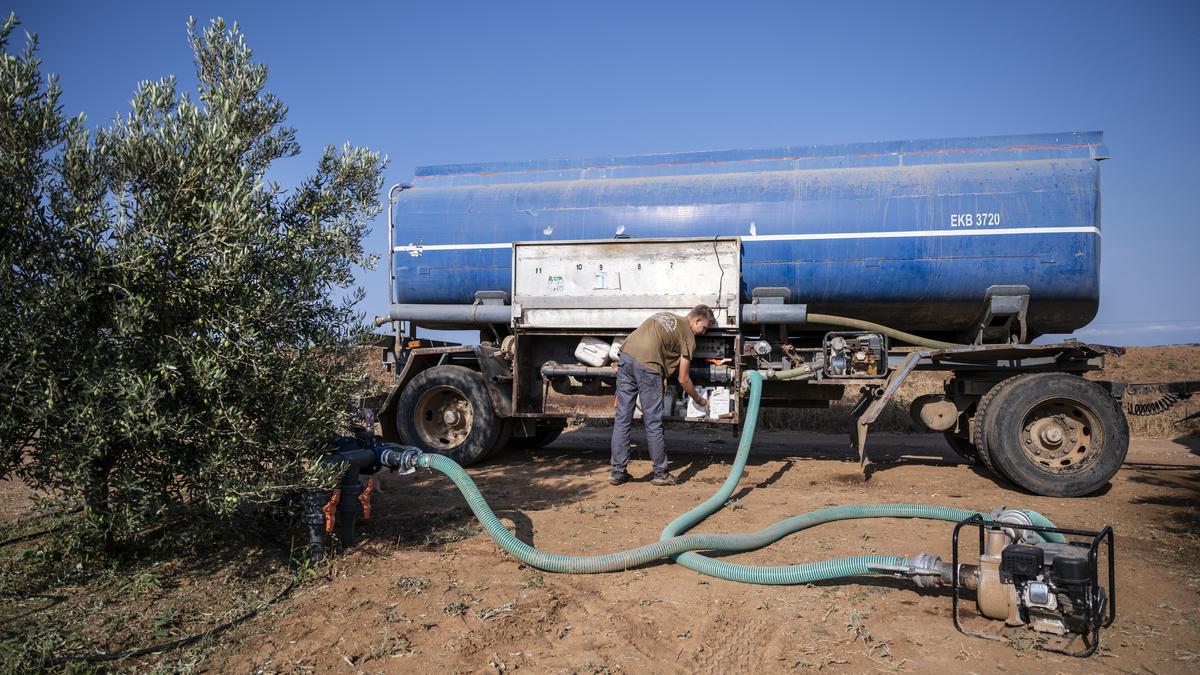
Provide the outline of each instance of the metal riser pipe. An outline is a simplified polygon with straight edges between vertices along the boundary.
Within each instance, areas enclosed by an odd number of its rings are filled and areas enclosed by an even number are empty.
[[[387,315],[378,316],[375,321],[378,326],[391,321],[403,321],[439,323],[453,323],[466,325],[507,324],[511,322],[512,306],[493,304],[467,305],[445,304],[392,304]],[[805,305],[767,304],[743,304],[740,311],[742,322],[750,324],[804,324],[807,320],[807,310]]]
[[[512,307],[508,305],[494,304],[461,305],[413,304],[392,304],[388,314],[376,317],[375,322],[377,326],[393,321],[410,321],[418,324],[428,323],[470,325],[507,324],[511,322]]]

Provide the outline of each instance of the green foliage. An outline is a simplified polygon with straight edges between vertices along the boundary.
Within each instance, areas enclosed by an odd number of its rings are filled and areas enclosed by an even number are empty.
[[[174,78],[139,83],[128,114],[91,136],[81,118],[63,117],[57,82],[42,77],[33,36],[21,53],[8,49],[17,21],[10,16],[0,35],[0,294],[14,301],[0,304],[0,440],[4,473],[87,506],[85,525],[110,546],[194,516],[227,516],[321,480],[310,461],[324,452],[330,435],[346,427],[365,381],[353,364],[353,348],[365,330],[354,308],[363,291],[352,288],[354,268],[375,264],[361,247],[369,219],[377,213],[384,158],[360,147],[326,148],[313,175],[289,193],[267,177],[273,161],[299,154],[294,130],[285,125],[286,107],[265,89],[268,68],[255,62],[237,26],[215,20],[201,31],[188,22],[199,87],[194,97],[179,92]]]

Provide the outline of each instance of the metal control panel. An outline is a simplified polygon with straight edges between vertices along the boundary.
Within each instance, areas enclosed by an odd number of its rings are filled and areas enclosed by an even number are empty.
[[[738,238],[716,237],[699,239],[644,239],[550,242],[518,242],[513,245],[513,325],[526,328],[617,329],[634,328],[651,315],[662,310],[683,314],[700,303],[712,307],[720,329],[737,328],[739,319],[740,245]]]
[[[851,331],[828,332],[823,340],[825,373],[830,377],[849,378],[877,378],[886,375],[888,368],[888,345],[886,336],[880,333]]]

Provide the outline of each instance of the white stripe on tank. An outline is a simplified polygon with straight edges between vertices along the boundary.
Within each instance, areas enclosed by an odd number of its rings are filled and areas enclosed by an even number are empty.
[[[943,237],[976,236],[1074,234],[1088,234],[1101,235],[1100,228],[1092,226],[1080,226],[1076,227],[1044,227],[975,229],[969,228],[941,230],[893,231],[829,233],[809,233],[741,236],[743,242],[834,240]],[[417,255],[425,251],[444,251],[498,249],[508,249],[513,246],[510,242],[495,243],[447,244],[394,246],[393,252],[406,252]],[[553,239],[545,243],[556,243]]]

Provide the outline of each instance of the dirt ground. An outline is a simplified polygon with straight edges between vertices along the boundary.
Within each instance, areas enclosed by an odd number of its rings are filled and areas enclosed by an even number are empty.
[[[1109,672],[1196,673],[1200,666],[1200,420],[1190,419],[1200,398],[1192,396],[1162,416],[1129,419],[1135,435],[1125,464],[1106,492],[1080,500],[1030,496],[958,461],[938,434],[873,433],[868,444],[876,469],[865,482],[843,433],[812,433],[845,424],[844,409],[776,419],[776,430],[760,431],[741,487],[727,506],[696,529],[705,532],[747,532],[812,509],[841,504],[919,503],[989,510],[1001,505],[1036,509],[1062,526],[1089,529],[1112,523],[1117,535],[1117,620],[1103,635],[1101,652],[1087,661],[1034,651],[1034,634],[1015,628],[997,642],[959,634],[951,624],[949,591],[914,591],[907,581],[876,577],[798,587],[747,586],[705,577],[666,562],[616,574],[581,576],[541,573],[504,554],[478,526],[457,489],[445,478],[426,471],[404,477],[385,473],[360,545],[327,566],[308,573],[293,593],[253,620],[195,647],[113,664],[117,671],[284,672],[732,672],[820,670],[839,672]],[[667,432],[673,470],[684,482],[672,488],[651,486],[644,452],[630,467],[639,479],[618,488],[607,484],[608,429],[574,428],[545,450],[510,452],[469,470],[498,514],[526,543],[561,554],[589,554],[623,549],[655,541],[665,523],[709,497],[724,480],[738,441],[733,430],[674,429]],[[263,603],[290,579],[286,545],[264,539],[261,544],[232,542],[221,554],[124,571],[116,568],[87,583],[68,574],[45,583],[58,595],[18,596],[0,583],[0,637],[42,652],[118,650],[197,633]],[[911,555],[923,551],[949,558],[951,524],[925,521],[874,520],[832,523],[790,536],[767,549],[731,557],[740,563],[781,565],[868,553]],[[1133,382],[1200,379],[1200,346],[1132,349],[1095,377]],[[0,523],[11,532],[32,531],[33,495],[10,481],[0,481]],[[37,554],[37,540],[8,547],[0,561],[0,578]],[[880,429],[910,429],[903,410]],[[998,633],[998,625],[975,617],[968,625]],[[9,662],[0,643],[0,672]]]
[[[896,502],[933,504],[988,510],[999,505],[1034,508],[1064,527],[1116,527],[1118,569],[1117,622],[1102,635],[1102,652],[1087,661],[1033,651],[1032,633],[1014,629],[1003,642],[958,634],[951,623],[949,591],[915,592],[907,582],[878,577],[797,587],[746,586],[705,577],[667,562],[612,575],[540,574],[505,554],[476,525],[450,481],[426,471],[409,476],[386,475],[363,544],[336,562],[326,582],[309,584],[264,617],[224,639],[200,666],[220,672],[612,672],[747,672],[804,669],[843,672],[1198,672],[1200,646],[1200,438],[1133,441],[1127,462],[1105,493],[1085,499],[1054,499],[1023,494],[957,461],[934,435],[876,435],[870,441],[881,464],[866,483],[842,436],[762,432],[741,487],[727,507],[701,525],[699,532],[755,530],[787,516],[830,505]],[[637,480],[617,488],[607,483],[607,431],[579,428],[543,451],[512,452],[471,470],[498,515],[524,540],[551,552],[582,554],[621,549],[656,540],[664,523],[710,496],[724,479],[738,439],[728,433],[678,430],[669,434],[673,470],[684,482],[676,487],[655,487],[646,482],[649,465],[644,456],[630,466]],[[787,564],[868,553],[950,555],[950,524],[926,521],[877,520],[827,524],[734,559],[751,564]],[[995,631],[998,626],[977,617],[969,625]]]

